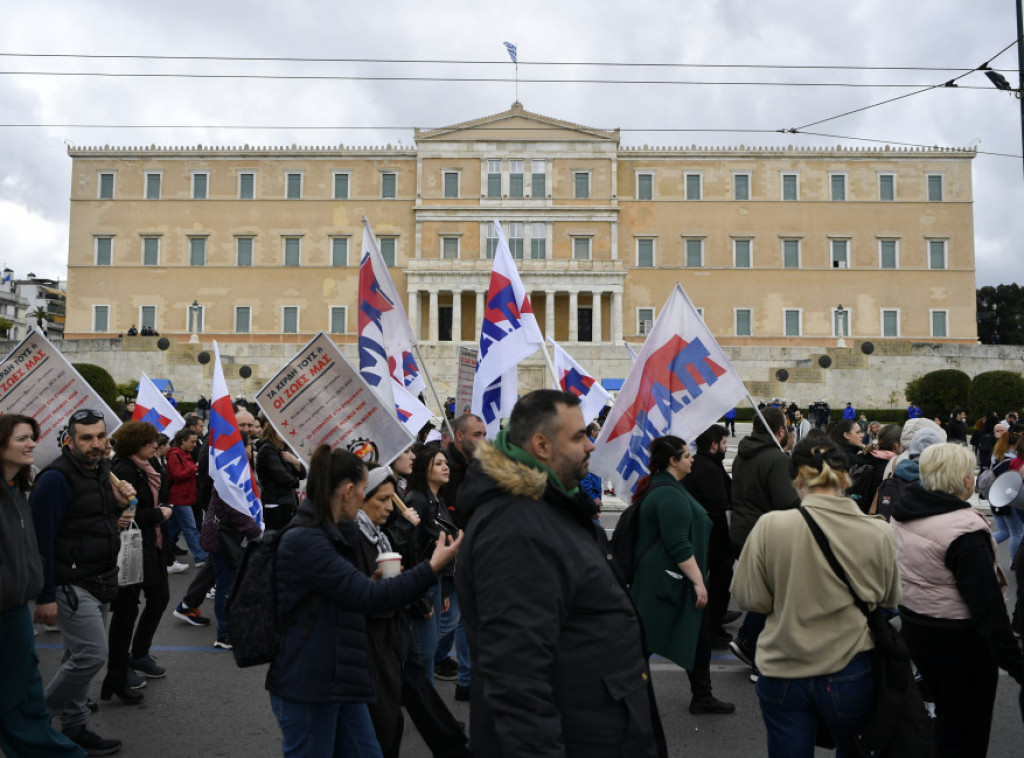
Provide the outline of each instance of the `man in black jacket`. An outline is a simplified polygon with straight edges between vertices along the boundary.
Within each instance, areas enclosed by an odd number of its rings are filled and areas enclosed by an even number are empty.
[[[712,647],[719,649],[726,648],[733,638],[723,627],[730,600],[729,587],[732,581],[734,557],[730,540],[727,511],[731,508],[731,489],[732,483],[723,463],[727,450],[728,433],[725,427],[715,423],[699,436],[695,441],[697,452],[693,459],[690,473],[681,481],[684,486],[705,509],[713,522],[708,549],[708,602],[707,611]]]
[[[451,423],[454,439],[445,452],[449,467],[449,481],[439,490],[439,496],[452,514],[452,520],[461,528],[465,528],[465,521],[458,509],[458,493],[478,445],[485,438],[486,428],[482,419],[478,416],[471,414],[465,414],[454,419]]]
[[[456,580],[473,658],[471,742],[474,755],[498,758],[651,758],[667,754],[646,665],[639,616],[611,565],[611,554],[602,531],[591,522],[592,507],[578,489],[592,450],[577,396],[553,390],[537,390],[522,397],[513,409],[508,430],[500,433],[493,444],[481,443],[461,489],[459,502],[468,520]]]

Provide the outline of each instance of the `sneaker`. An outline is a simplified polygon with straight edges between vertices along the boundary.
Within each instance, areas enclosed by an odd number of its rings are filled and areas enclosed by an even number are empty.
[[[140,690],[146,687],[147,683],[146,679],[141,676],[129,667],[126,677],[126,685],[131,689]]]
[[[233,646],[231,644],[228,638],[226,637],[218,637],[213,644],[214,647],[226,650],[231,650]]]
[[[88,697],[86,701],[86,706],[90,712],[95,713],[99,711],[99,705],[95,701]]]
[[[689,706],[689,713],[696,715],[722,715],[735,713],[735,704],[718,700],[712,695],[707,695],[693,698]]]
[[[214,600],[216,592],[215,587],[211,587],[209,591],[207,592],[205,596],[207,600]]]
[[[123,744],[120,740],[110,739],[105,739],[83,726],[77,731],[65,731],[64,735],[77,745],[84,749],[88,756],[102,756],[111,755],[118,752]]]
[[[202,561],[196,561],[193,566],[197,569],[203,568],[207,563],[206,559]]]
[[[735,656],[739,660],[746,665],[755,668],[754,659],[754,652],[749,649],[738,637],[728,644],[729,649]]]
[[[455,690],[455,700],[468,702],[471,698],[471,691],[470,687],[457,684]]]
[[[181,601],[173,612],[173,616],[193,626],[208,626],[210,623],[210,619],[203,616],[199,608],[191,608]]]
[[[449,657],[439,663],[436,663],[434,669],[435,678],[442,681],[454,681],[457,679],[458,669],[457,661]]]
[[[60,631],[56,625],[42,624],[42,629],[46,632],[56,632]]]
[[[186,571],[189,565],[176,561],[167,567],[167,574],[174,574]]]
[[[136,658],[133,657],[129,659],[129,666],[136,671],[148,678],[163,678],[166,674],[166,669],[158,665],[150,654]]]

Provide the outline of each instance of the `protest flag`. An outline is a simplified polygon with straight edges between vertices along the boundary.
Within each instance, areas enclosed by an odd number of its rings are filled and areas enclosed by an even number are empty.
[[[628,494],[634,490],[637,480],[649,473],[649,444],[654,438],[670,434],[691,442],[747,394],[742,381],[678,282],[655,323],[625,381],[598,437],[591,458],[591,467],[599,474],[615,483],[616,491]]]
[[[209,472],[218,495],[232,508],[251,517],[264,530],[263,509],[229,394],[221,363],[218,345],[215,340],[213,344],[215,356],[209,425],[210,430],[209,451]]]
[[[610,394],[563,349],[552,338],[547,339],[554,348],[554,367],[559,386],[563,391],[577,395],[580,399],[580,405],[585,423],[589,424],[592,420],[596,418],[611,398]]]
[[[172,438],[181,429],[186,425],[183,418],[159,390],[148,376],[143,371],[141,375],[135,409],[131,420],[148,422],[154,425],[158,431]]]
[[[489,438],[494,438],[499,430],[501,419],[509,416],[517,398],[517,365],[543,346],[543,338],[499,222],[495,220],[494,224],[498,240],[491,277],[483,314],[479,353],[474,381],[472,412],[484,420]]]

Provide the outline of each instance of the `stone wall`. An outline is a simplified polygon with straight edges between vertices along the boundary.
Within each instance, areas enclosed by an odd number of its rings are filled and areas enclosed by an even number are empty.
[[[883,408],[906,405],[903,389],[908,381],[929,371],[956,367],[971,376],[995,369],[1024,371],[1024,347],[917,343],[878,340],[872,343],[875,352],[865,356],[858,341],[850,341],[848,348],[770,347],[724,347],[754,399],[784,397],[804,406],[817,399],[827,399],[834,407],[849,401],[859,408]],[[172,343],[168,350],[161,352],[154,337],[70,340],[54,342],[73,363],[93,363],[107,369],[117,382],[136,381],[143,370],[152,378],[171,379],[179,399],[194,401],[201,392],[209,396],[212,380],[212,361],[204,365],[197,361],[201,351],[212,354],[212,344]],[[264,344],[224,343],[220,349],[230,394],[252,396],[302,346],[295,344]],[[624,378],[632,364],[625,345],[580,343],[565,346],[575,359],[599,378]],[[458,346],[453,343],[422,344],[420,351],[442,398],[455,392]],[[524,392],[551,384],[543,359],[539,353],[519,365],[520,390]],[[354,365],[358,362],[356,344],[344,344],[341,350]],[[253,372],[247,380],[238,375],[244,365]],[[780,368],[788,372],[787,382],[776,379]],[[5,355],[16,343],[0,343]],[[832,364],[823,369],[819,362],[826,355]]]

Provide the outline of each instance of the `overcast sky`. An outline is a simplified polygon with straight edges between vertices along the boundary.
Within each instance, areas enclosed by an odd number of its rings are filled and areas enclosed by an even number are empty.
[[[757,82],[934,85],[975,68],[1012,43],[1016,35],[1014,0],[902,0],[860,0],[855,4],[824,0],[712,0],[607,2],[603,0],[530,0],[499,4],[458,0],[389,3],[249,0],[180,1],[168,6],[118,0],[5,3],[0,49],[0,124],[60,125],[0,129],[0,262],[24,274],[65,278],[71,165],[64,145],[323,145],[412,144],[412,130],[265,130],[217,128],[238,125],[392,127],[434,127],[506,110],[514,100],[513,68],[501,43],[509,39],[519,47],[519,99],[528,110],[599,128],[623,128],[622,145],[870,145],[845,139],[801,135],[647,132],[643,129],[781,129],[796,127],[913,91],[909,89],[740,85],[725,82]],[[977,155],[973,165],[978,286],[1024,280],[1024,183],[1019,102],[976,72],[961,79],[959,89],[937,89],[807,129],[832,135],[959,147],[1018,156]],[[12,71],[232,74],[510,79],[506,82],[132,78],[17,75]],[[97,55],[206,56],[458,60],[474,65],[127,60],[13,57],[14,53]],[[798,69],[553,66],[526,65],[532,62],[706,64],[778,66],[939,67],[949,71],[802,70]],[[1016,87],[1016,49],[1012,47],[992,64]],[[705,85],[582,83],[580,79],[717,82]],[[117,125],[151,125],[146,129],[117,129]],[[528,79],[575,80],[542,84]]]

